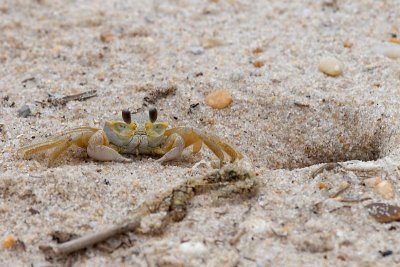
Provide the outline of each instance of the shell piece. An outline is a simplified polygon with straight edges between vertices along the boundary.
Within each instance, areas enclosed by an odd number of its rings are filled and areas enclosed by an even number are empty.
[[[208,250],[206,246],[202,243],[200,242],[188,241],[190,242],[181,243],[179,247],[180,252],[184,253],[183,254],[195,256],[201,256],[207,254]]]
[[[366,206],[366,207],[368,211],[370,216],[371,216],[376,220],[381,223],[387,223],[400,220],[400,207],[398,206],[392,205],[385,203],[372,203]]]
[[[222,109],[229,106],[232,102],[232,97],[228,89],[221,89],[216,91],[215,91],[206,96],[206,98],[205,100],[207,105],[215,109]]]
[[[324,73],[330,76],[335,77],[341,75],[343,71],[343,64],[337,59],[335,57],[327,56],[328,57],[323,57],[320,61],[319,66],[319,70]]]
[[[388,181],[382,181],[377,184],[375,188],[375,191],[379,194],[384,198],[386,199],[390,199],[394,198],[395,194],[392,184]]]
[[[383,43],[376,47],[376,52],[377,52],[384,55],[389,58],[394,59],[400,58],[400,45],[395,43]]]
[[[380,182],[381,184],[381,177],[377,176],[376,177],[368,178],[364,180],[365,185],[371,188],[372,188],[376,187]]]

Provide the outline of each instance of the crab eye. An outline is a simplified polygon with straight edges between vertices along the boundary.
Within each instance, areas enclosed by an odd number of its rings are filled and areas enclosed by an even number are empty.
[[[155,108],[151,108],[149,111],[149,117],[151,122],[154,123],[157,119],[157,110]]]
[[[124,122],[128,124],[132,123],[131,122],[131,114],[129,110],[122,110],[122,117]]]

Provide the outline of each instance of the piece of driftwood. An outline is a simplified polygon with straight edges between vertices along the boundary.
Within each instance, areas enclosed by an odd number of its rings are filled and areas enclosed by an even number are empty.
[[[225,168],[205,175],[198,178],[189,179],[172,189],[168,190],[145,202],[140,206],[132,217],[124,219],[122,222],[108,228],[96,231],[78,238],[68,241],[64,243],[51,246],[41,246],[40,248],[45,254],[64,255],[78,251],[96,244],[123,233],[136,231],[141,225],[142,220],[149,215],[157,213],[164,214],[162,220],[162,229],[170,222],[179,221],[185,217],[187,212],[189,201],[195,196],[209,191],[223,188],[224,195],[239,196],[249,197],[255,194],[257,190],[256,181],[254,180],[252,172],[236,167],[225,167]]]

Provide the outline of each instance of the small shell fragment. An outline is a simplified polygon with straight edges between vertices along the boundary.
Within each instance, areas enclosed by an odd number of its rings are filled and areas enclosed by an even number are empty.
[[[381,181],[381,177],[377,176],[376,177],[368,178],[364,180],[365,185],[371,188],[373,188],[377,186]]]
[[[207,105],[215,109],[222,109],[229,106],[232,102],[232,98],[230,93],[229,90],[225,89],[221,89],[213,92],[206,96],[206,97],[205,101]]]
[[[202,43],[202,47],[206,48],[207,49],[212,48],[223,45],[223,41],[220,39],[212,37],[208,38],[203,38]]]
[[[379,183],[378,183],[375,188],[375,191],[379,194],[384,198],[386,199],[390,199],[394,198],[395,195],[394,190],[392,184],[388,181],[383,181]]]
[[[337,59],[333,57],[327,56],[328,57],[323,57],[320,61],[319,66],[319,70],[327,75],[334,77],[341,75],[343,71],[343,64]]]
[[[190,242],[181,243],[179,247],[180,252],[181,252],[186,255],[199,256],[207,254],[208,250],[206,246],[203,243],[199,242],[194,242],[188,241]]]
[[[391,205],[386,203],[373,203],[366,206],[370,216],[371,216],[376,220],[381,223],[386,223],[400,220],[400,207],[398,206]]]
[[[387,43],[389,42],[381,44],[378,46],[377,46],[375,50],[379,53],[384,55],[389,58],[394,59],[400,58],[400,46],[399,44],[391,43]]]
[[[200,55],[204,53],[204,48],[200,46],[195,46],[190,48],[190,52],[194,55]]]

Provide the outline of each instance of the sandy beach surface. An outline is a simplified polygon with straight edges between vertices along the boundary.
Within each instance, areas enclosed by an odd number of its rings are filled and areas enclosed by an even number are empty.
[[[377,203],[400,205],[399,191],[400,141],[399,129],[400,71],[400,1],[354,1],[334,0],[312,1],[180,0],[117,1],[49,0],[0,0],[0,266],[7,266],[214,266],[395,266],[400,264],[400,216],[397,210],[385,215],[388,223],[375,221],[366,205]],[[168,121],[171,126],[190,126],[212,133],[232,144],[246,156],[245,160],[252,165],[252,181],[257,182],[252,194],[244,196],[242,190],[226,190],[225,185],[196,195],[187,204],[187,214],[180,220],[157,226],[164,213],[160,212],[146,217],[140,230],[119,236],[97,246],[63,257],[51,257],[39,248],[105,228],[133,215],[143,202],[185,182],[219,170],[219,160],[205,147],[194,156],[188,148],[181,159],[164,165],[147,156],[132,156],[133,163],[98,162],[90,159],[84,149],[72,147],[52,167],[48,167],[46,153],[26,159],[16,158],[16,150],[21,146],[43,141],[48,137],[75,127],[83,126],[102,127],[105,120],[120,115],[122,108],[141,113],[152,106],[158,108],[159,120]],[[205,96],[219,89],[227,89],[232,96],[232,103],[224,109],[214,109],[206,104]],[[340,73],[333,77],[320,70],[322,60],[332,56],[338,63],[326,63],[322,68],[332,68]],[[94,97],[68,100],[63,97],[96,90]]]

